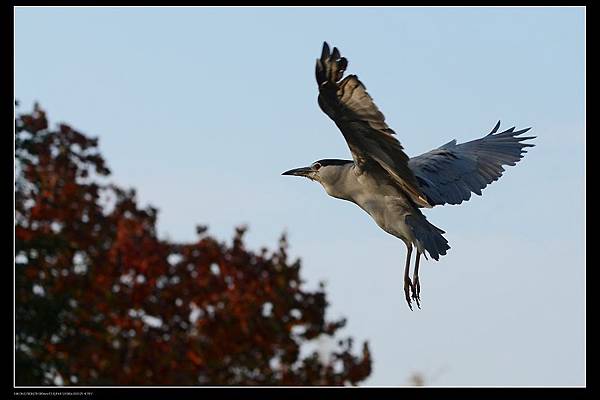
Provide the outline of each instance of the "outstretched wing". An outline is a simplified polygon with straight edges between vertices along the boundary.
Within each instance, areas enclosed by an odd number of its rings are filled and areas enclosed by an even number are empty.
[[[514,166],[523,156],[526,152],[525,148],[535,146],[521,141],[535,138],[535,136],[523,137],[517,137],[531,128],[515,131],[514,127],[502,132],[497,133],[500,124],[499,120],[493,130],[486,137],[457,145],[456,139],[438,148],[408,160],[408,165],[416,176],[422,190],[425,194],[429,203],[433,205],[458,204],[471,198],[471,192],[481,195],[481,190],[494,181],[498,180],[504,171],[503,165]]]
[[[409,157],[404,153],[403,148],[399,141],[394,137],[395,133],[385,122],[384,116],[379,110],[367,92],[365,87],[355,75],[350,75],[341,80],[348,63],[336,47],[331,53],[328,43],[324,42],[321,58],[316,61],[316,77],[319,88],[319,94],[318,101],[321,108],[336,124],[341,131],[351,151],[356,165],[361,169],[367,168],[372,162],[376,163],[388,173],[392,178],[411,198],[420,207],[431,207],[420,188],[415,176],[408,165]]]

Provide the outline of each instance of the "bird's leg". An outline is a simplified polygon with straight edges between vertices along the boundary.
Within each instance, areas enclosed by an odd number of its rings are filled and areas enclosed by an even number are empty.
[[[419,265],[421,253],[418,249],[417,251],[415,265],[413,275],[412,285],[413,291],[412,297],[416,302],[417,305],[420,309],[420,288],[419,275],[418,277],[419,271]]]
[[[412,312],[411,296],[410,295],[411,288],[414,292],[414,289],[411,281],[409,275],[410,260],[412,251],[412,245],[408,244],[407,247],[407,253],[405,269],[404,274],[404,287],[405,297],[408,305]]]

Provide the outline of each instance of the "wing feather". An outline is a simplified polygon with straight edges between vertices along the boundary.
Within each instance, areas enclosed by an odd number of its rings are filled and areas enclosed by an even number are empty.
[[[515,131],[514,127],[497,134],[500,124],[500,120],[489,134],[479,139],[457,145],[456,140],[451,141],[435,149],[416,157],[411,158],[408,162],[430,204],[434,205],[453,204],[459,204],[470,199],[472,192],[480,196],[482,190],[489,184],[499,179],[505,170],[503,166],[514,166],[523,157],[527,147],[531,147],[535,145],[522,142],[536,137],[523,137],[519,136],[531,128]]]
[[[318,102],[321,108],[336,124],[342,133],[352,153],[356,166],[360,169],[364,169],[375,163],[389,174],[394,182],[400,186],[411,198],[418,205],[422,207],[431,207],[420,187],[416,177],[408,165],[409,158],[404,151],[399,141],[394,137],[395,133],[386,123],[384,115],[377,107],[363,85],[356,75],[350,75],[340,81],[348,64],[346,58],[342,57],[336,47],[331,53],[328,44],[324,43],[321,58],[316,61],[316,77],[319,88]]]

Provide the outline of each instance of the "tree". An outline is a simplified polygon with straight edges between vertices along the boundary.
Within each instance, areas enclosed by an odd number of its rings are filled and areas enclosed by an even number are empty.
[[[334,336],[346,320],[326,321],[325,314],[327,303],[323,285],[313,292],[304,290],[300,274],[300,261],[288,261],[286,238],[282,237],[277,250],[270,252],[264,248],[257,252],[246,249],[243,239],[245,228],[237,228],[231,245],[219,242],[207,234],[206,228],[198,227],[198,239],[193,243],[173,243],[158,238],[156,231],[157,209],[138,207],[134,190],[126,190],[106,182],[110,172],[98,150],[98,141],[60,123],[55,130],[49,128],[45,112],[36,104],[32,113],[19,115],[15,122],[16,172],[15,201],[16,385],[62,384],[103,385],[329,385],[356,384],[370,375],[371,360],[367,342],[359,356],[352,354],[352,338],[341,340],[327,362],[321,360],[317,354],[301,355],[301,346],[322,335]]]

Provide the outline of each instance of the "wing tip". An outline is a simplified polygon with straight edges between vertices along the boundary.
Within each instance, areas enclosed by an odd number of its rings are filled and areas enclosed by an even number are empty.
[[[340,52],[337,47],[334,47],[331,54],[331,58],[335,60],[337,60],[339,59],[341,55]]]
[[[498,133],[501,121],[499,119],[497,123],[487,136],[493,135],[493,134],[497,133],[498,135],[509,134],[511,135],[509,136],[518,136],[531,130],[532,128],[533,127],[529,127],[519,130],[515,131],[516,127],[514,126],[508,129]],[[518,140],[521,140],[533,139],[537,136],[533,136],[529,137],[523,137]]]
[[[500,126],[501,122],[501,120],[498,120],[497,124],[495,126],[488,135],[488,136],[493,134],[497,132]]]
[[[316,63],[316,75],[319,86],[325,84],[326,82],[335,83],[341,80],[348,65],[348,60],[344,57],[342,57],[339,49],[335,47],[331,50],[330,45],[324,40],[321,54]]]
[[[328,58],[329,58],[330,53],[330,49],[329,45],[325,40],[323,43],[321,56],[321,60],[324,61]]]

